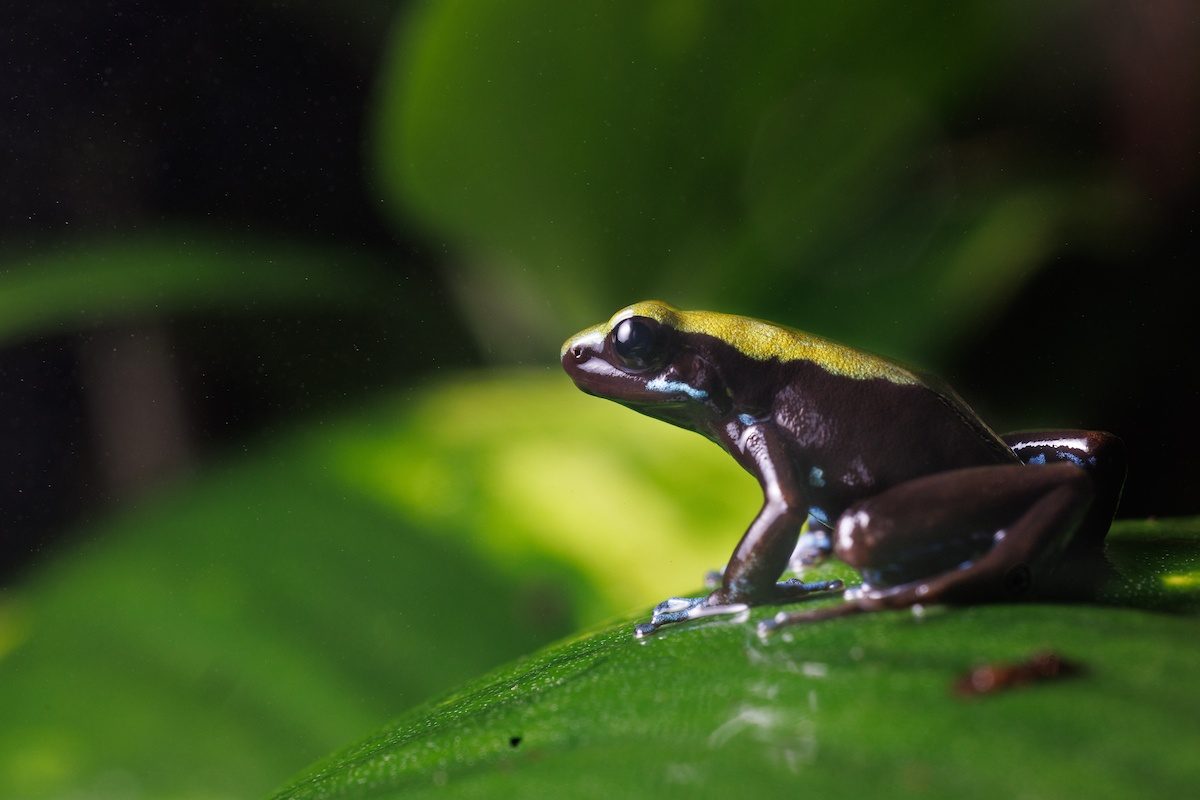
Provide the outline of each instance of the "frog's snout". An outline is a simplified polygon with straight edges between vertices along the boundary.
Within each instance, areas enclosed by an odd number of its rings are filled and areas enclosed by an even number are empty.
[[[563,345],[561,353],[561,363],[564,370],[575,379],[583,365],[597,355],[594,347],[576,337]]]
[[[562,347],[562,358],[564,362],[581,363],[591,356],[583,344],[569,342]]]
[[[561,346],[560,357],[564,366],[578,364],[598,355],[603,344],[604,330],[602,326],[595,326],[582,331],[569,339]]]

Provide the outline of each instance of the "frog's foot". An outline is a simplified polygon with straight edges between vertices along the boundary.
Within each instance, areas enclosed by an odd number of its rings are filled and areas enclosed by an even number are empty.
[[[778,603],[786,603],[805,598],[813,594],[835,591],[841,591],[844,587],[844,582],[839,579],[810,582],[805,582],[799,578],[792,578],[775,584],[775,594],[771,602]]]
[[[662,627],[667,625],[710,616],[732,615],[748,611],[749,605],[742,603],[718,604],[710,604],[707,597],[674,597],[663,601],[654,608],[651,621],[637,624],[634,629],[635,637],[644,638],[654,633]]]
[[[733,615],[747,611],[751,604],[746,602],[720,602],[714,599],[715,594],[704,597],[678,597],[670,598],[658,604],[653,611],[651,621],[635,625],[635,637],[642,638],[651,635],[663,626],[711,616]],[[769,603],[792,602],[813,594],[842,590],[844,585],[842,580],[807,582],[795,578],[776,583]]]

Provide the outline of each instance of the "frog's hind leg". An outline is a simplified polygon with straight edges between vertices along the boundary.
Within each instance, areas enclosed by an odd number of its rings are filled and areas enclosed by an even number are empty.
[[[1095,498],[1088,513],[1075,534],[1072,544],[1094,548],[1102,543],[1117,509],[1126,475],[1127,458],[1124,444],[1121,439],[1110,433],[1084,430],[1061,429],[1057,430],[1021,431],[1006,434],[1001,437],[1024,464],[1033,465],[1052,464],[1059,462],[1071,463],[1088,474],[1093,483]]]
[[[940,602],[963,603],[1006,600],[1027,592],[1047,562],[1055,560],[1087,512],[1093,495],[1092,483],[1084,472],[1066,463],[1033,468],[1018,464],[969,468],[923,477],[898,485],[847,510],[838,521],[835,536],[835,556],[861,571],[866,584],[841,605],[805,612],[782,613],[760,627],[760,631],[837,616]]]

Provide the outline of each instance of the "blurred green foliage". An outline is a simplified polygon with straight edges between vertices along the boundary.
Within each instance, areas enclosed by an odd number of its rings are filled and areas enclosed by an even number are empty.
[[[203,228],[80,241],[38,254],[0,258],[0,344],[10,344],[30,338],[64,332],[74,332],[94,326],[219,313],[264,313],[274,309],[302,310],[364,307],[396,296],[384,271],[369,257],[351,250],[261,237],[234,237]]]
[[[1056,244],[1055,234],[1082,220],[1096,236],[1122,217],[1105,176],[1070,158],[1050,165],[1014,147],[979,141],[947,127],[992,75],[1013,65],[1020,47],[1055,18],[1039,4],[959,4],[952,14],[939,2],[884,9],[869,3],[519,2],[426,3],[402,27],[385,72],[375,144],[387,194],[400,215],[415,214],[462,252],[454,283],[470,321],[492,350],[511,357],[542,353],[568,331],[637,299],[659,296],[684,307],[717,307],[786,321],[907,359],[934,359],[996,313]]]
[[[722,563],[734,534],[753,509],[754,484],[726,456],[699,438],[640,417],[633,426],[620,425],[629,412],[582,396],[558,375],[528,374],[463,378],[379,402],[337,424],[296,432],[94,529],[25,584],[0,595],[0,797],[250,797],[263,794],[309,762],[416,702],[555,637],[696,583],[705,569]]]

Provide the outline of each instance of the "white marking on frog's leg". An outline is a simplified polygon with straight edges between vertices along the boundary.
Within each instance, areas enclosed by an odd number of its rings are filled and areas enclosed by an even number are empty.
[[[1052,448],[1058,451],[1056,455],[1058,460],[1067,460],[1082,468],[1087,464],[1095,465],[1096,459],[1095,455],[1090,455],[1085,458],[1067,450],[1080,451],[1084,453],[1088,453],[1088,442],[1082,438],[1067,438],[1034,440],[1024,441],[1013,444],[1011,448],[1014,452],[1033,447],[1043,447]],[[1040,465],[1048,463],[1045,453],[1040,453],[1024,463],[1031,465]]]
[[[646,387],[648,390],[666,393],[683,393],[697,400],[702,400],[708,398],[708,393],[701,389],[696,388],[685,382],[681,381],[673,381],[658,377],[647,382]]]
[[[1088,448],[1086,440],[1082,438],[1063,438],[1057,439],[1034,440],[1019,442],[1011,446],[1011,449],[1016,450],[1033,447],[1069,448],[1079,450],[1087,451]]]

